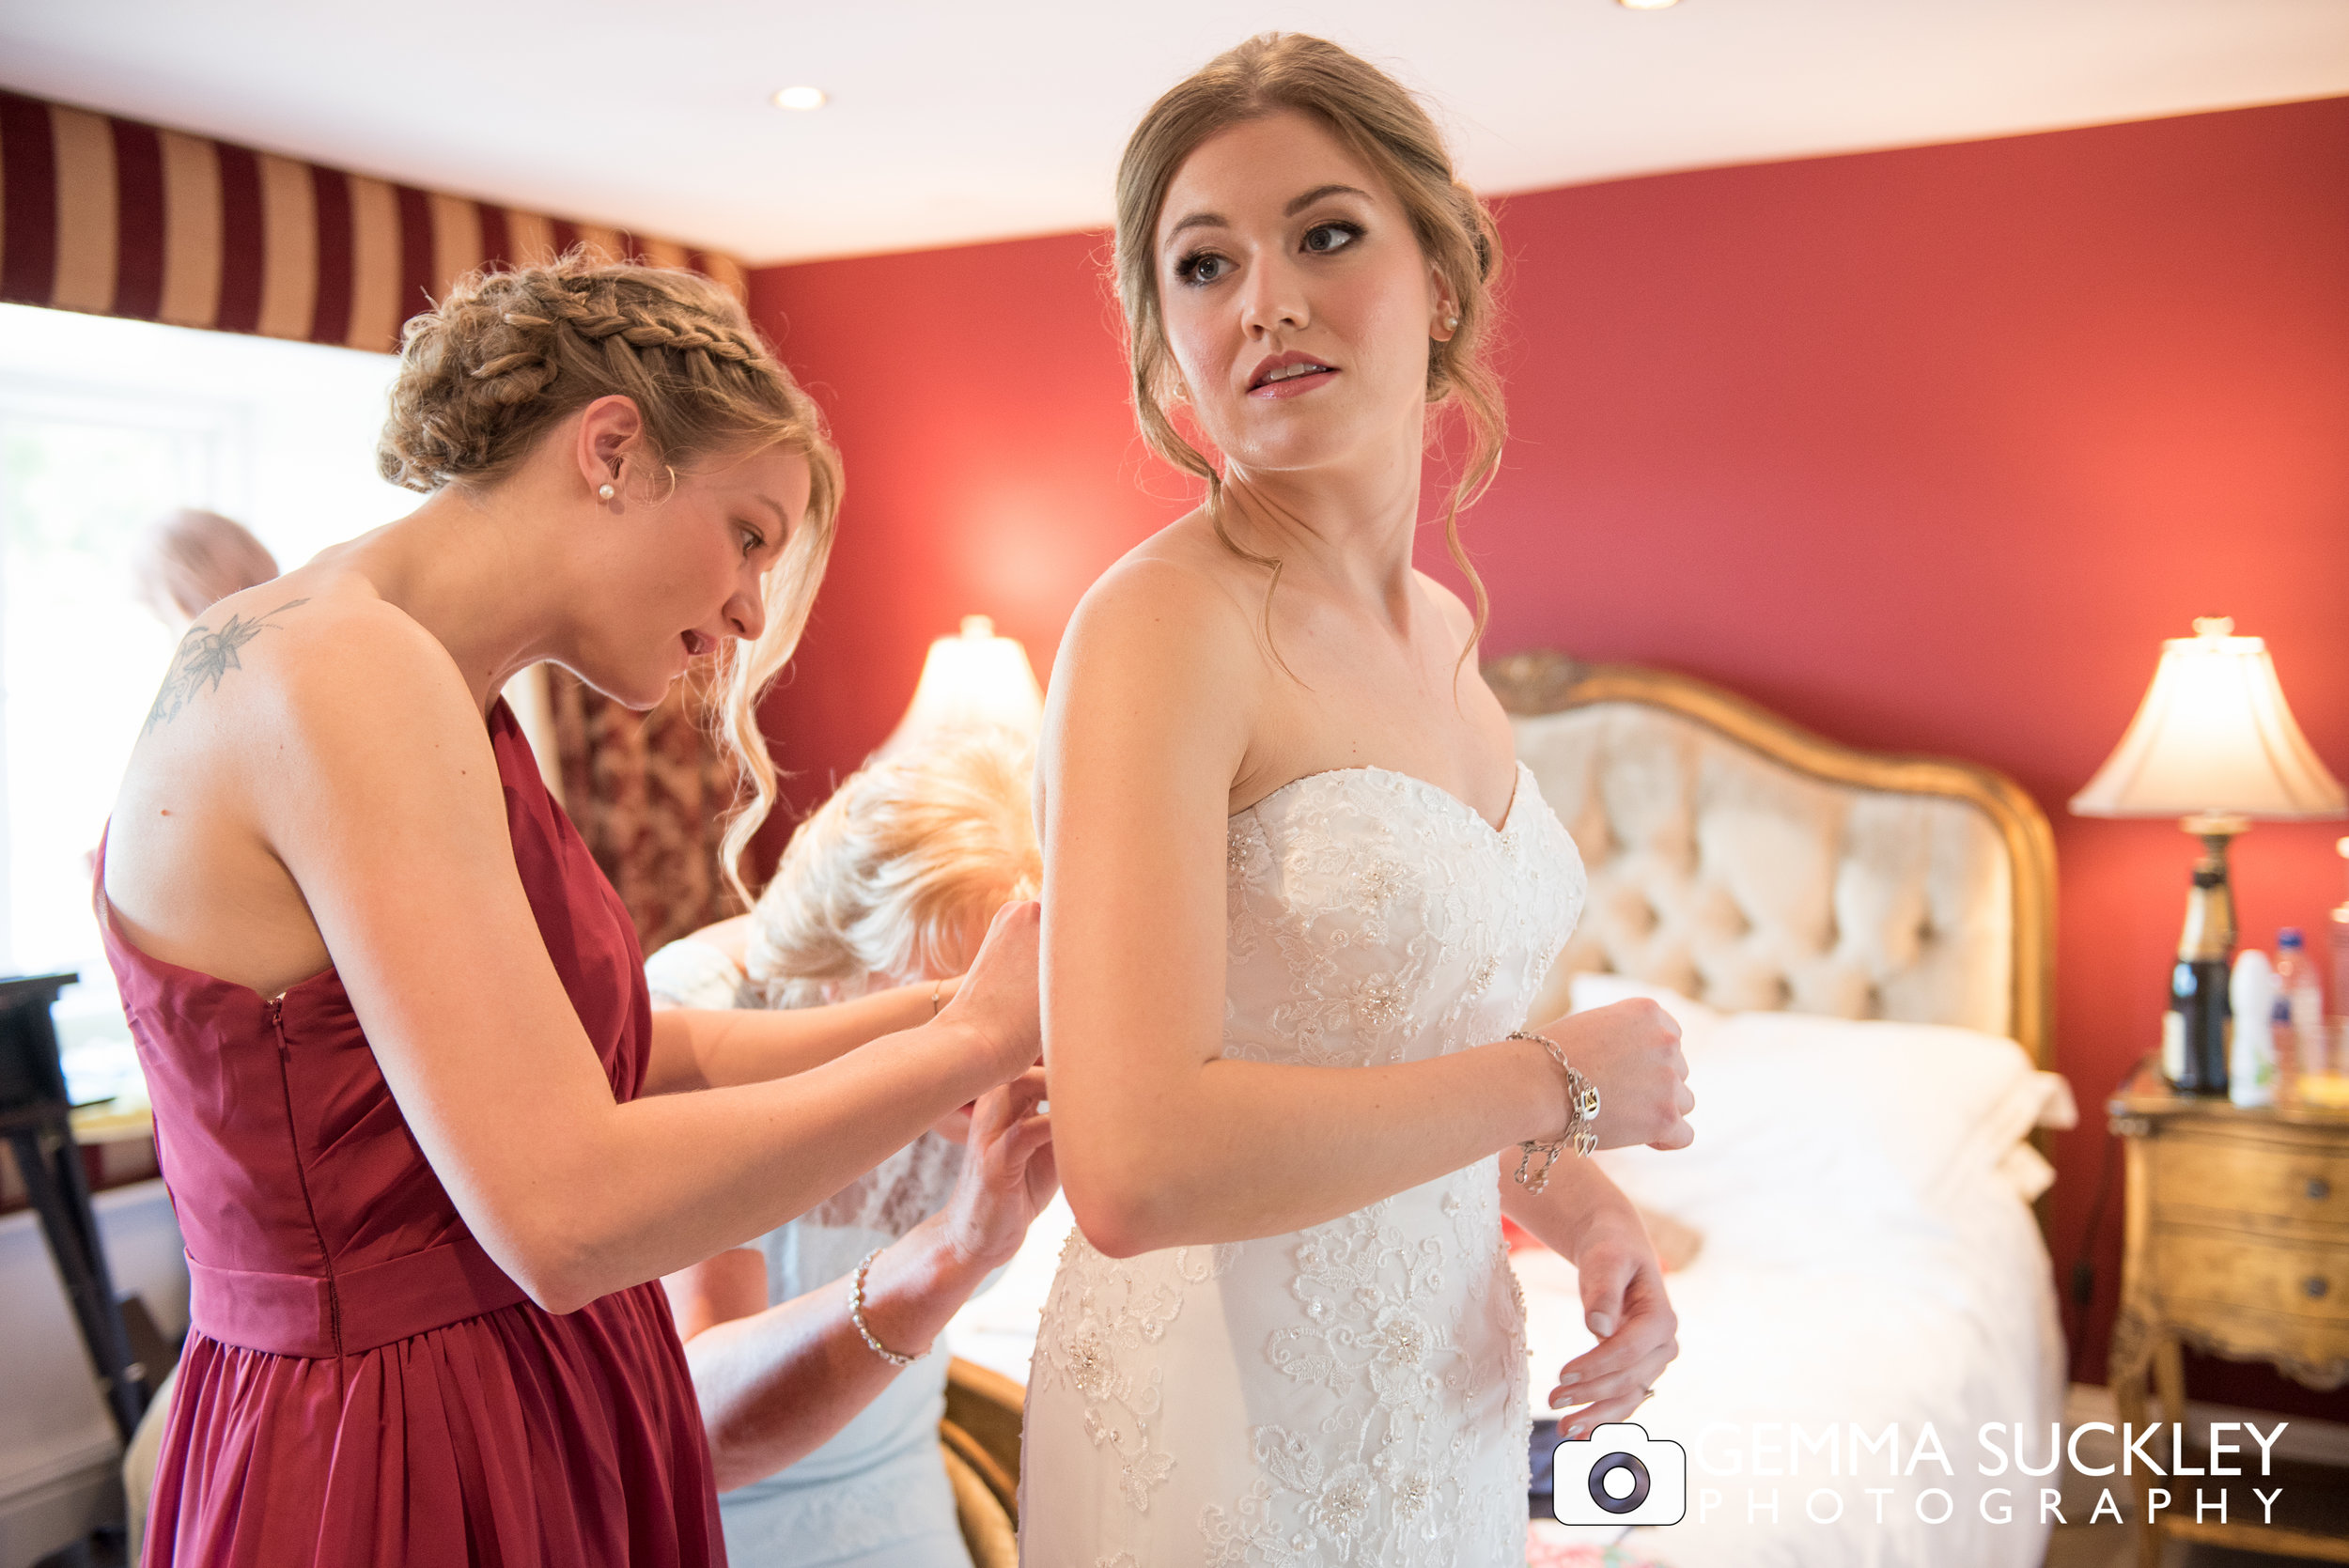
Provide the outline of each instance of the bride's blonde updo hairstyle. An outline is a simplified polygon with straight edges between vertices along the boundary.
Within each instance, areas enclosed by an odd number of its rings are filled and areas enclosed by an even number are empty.
[[[488,486],[511,473],[553,425],[599,397],[624,395],[638,408],[652,472],[675,475],[707,458],[734,459],[778,445],[806,458],[812,477],[808,510],[766,578],[766,627],[756,643],[726,642],[720,721],[724,738],[753,784],[753,795],[728,822],[721,856],[738,893],[744,893],[739,863],[776,797],[776,773],[756,720],[756,702],[801,638],[831,548],[843,486],[841,465],[819,411],[768,348],[731,292],[699,273],[631,264],[605,264],[577,251],[548,265],[479,272],[459,281],[433,311],[410,319],[377,458],[384,479],[427,493],[449,485]]]
[[[1184,161],[1209,137],[1237,125],[1292,110],[1314,117],[1388,184],[1409,217],[1421,250],[1441,277],[1459,323],[1448,340],[1429,342],[1425,396],[1430,406],[1456,409],[1468,426],[1469,448],[1444,513],[1447,546],[1474,591],[1478,636],[1488,610],[1485,591],[1459,541],[1458,514],[1492,482],[1506,433],[1501,380],[1488,363],[1501,253],[1494,223],[1480,200],[1455,175],[1443,136],[1420,101],[1387,74],[1336,44],[1309,35],[1267,33],[1227,51],[1162,96],[1144,116],[1127,145],[1116,180],[1115,282],[1126,323],[1134,401],[1143,437],[1160,458],[1205,481],[1214,530],[1227,549],[1270,568],[1277,585],[1280,562],[1240,547],[1225,528],[1221,470],[1178,431],[1170,411],[1182,396],[1182,382],[1165,331],[1155,255],[1156,232],[1169,186]]]

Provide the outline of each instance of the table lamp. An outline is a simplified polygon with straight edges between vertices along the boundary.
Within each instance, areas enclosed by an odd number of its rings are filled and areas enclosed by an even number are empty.
[[[921,738],[950,729],[991,726],[1004,728],[1033,740],[1041,731],[1042,693],[1023,647],[1018,641],[996,635],[989,616],[963,616],[958,635],[933,641],[909,709],[876,755],[886,756],[902,751]]]
[[[2070,805],[2077,815],[2119,817],[2179,816],[2184,830],[2201,838],[2204,852],[2194,869],[2164,1037],[2164,1070],[2180,1092],[2221,1095],[2227,1092],[2229,962],[2236,933],[2228,866],[2229,841],[2257,819],[2318,819],[2349,815],[2349,795],[2310,749],[2286,703],[2263,639],[2235,636],[2229,618],[2197,618],[2194,637],[2168,639],[2151,686],[2116,750]]]

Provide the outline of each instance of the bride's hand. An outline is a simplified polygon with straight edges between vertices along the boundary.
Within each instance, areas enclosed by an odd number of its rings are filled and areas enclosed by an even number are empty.
[[[1665,1291],[1660,1268],[1652,1246],[1628,1203],[1618,1214],[1612,1206],[1592,1217],[1571,1259],[1577,1269],[1587,1325],[1600,1343],[1564,1366],[1546,1404],[1552,1409],[1581,1405],[1560,1424],[1562,1438],[1587,1436],[1597,1425],[1626,1420],[1652,1390],[1657,1377],[1677,1354],[1677,1318]]]
[[[958,1257],[988,1271],[1011,1259],[1036,1216],[1050,1203],[1058,1186],[1049,1113],[1035,1110],[1047,1092],[1044,1069],[1033,1068],[979,1098],[974,1106],[962,1172],[942,1217],[946,1239]]]
[[[1659,1004],[1645,999],[1633,999],[1552,1020],[1538,1031],[1559,1043],[1573,1065],[1600,1091],[1600,1110],[1596,1122],[1597,1148],[1610,1148],[1644,1144],[1660,1149],[1680,1149],[1693,1142],[1693,1131],[1685,1119],[1696,1103],[1687,1082],[1688,1072],[1678,1022]]]

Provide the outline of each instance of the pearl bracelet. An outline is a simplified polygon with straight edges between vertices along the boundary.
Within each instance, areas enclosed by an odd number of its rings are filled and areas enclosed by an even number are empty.
[[[1568,1062],[1563,1050],[1553,1039],[1539,1033],[1517,1029],[1506,1037],[1540,1044],[1561,1068],[1566,1079],[1568,1121],[1560,1140],[1554,1141],[1520,1141],[1521,1158],[1513,1179],[1535,1195],[1544,1189],[1554,1163],[1567,1143],[1572,1142],[1577,1158],[1589,1156],[1596,1146],[1595,1120],[1600,1109],[1599,1090]],[[1536,1153],[1543,1157],[1540,1169],[1528,1174]]]
[[[876,1248],[862,1260],[854,1272],[851,1295],[851,1321],[867,1346],[878,1356],[897,1368],[910,1365],[921,1357],[902,1355],[886,1348],[872,1332],[864,1318],[864,1289],[867,1270],[884,1249]]]

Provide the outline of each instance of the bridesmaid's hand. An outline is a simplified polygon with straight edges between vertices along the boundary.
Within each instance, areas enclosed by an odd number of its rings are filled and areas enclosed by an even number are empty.
[[[1665,1292],[1660,1266],[1643,1229],[1628,1203],[1610,1206],[1592,1216],[1571,1258],[1578,1271],[1587,1326],[1600,1343],[1564,1366],[1547,1402],[1548,1407],[1583,1406],[1561,1422],[1560,1436],[1568,1439],[1585,1436],[1598,1425],[1628,1419],[1678,1352],[1676,1314]]]
[[[1039,1061],[1041,1054],[1037,970],[1040,933],[1040,906],[1033,900],[1006,904],[996,912],[977,956],[938,1016],[941,1022],[951,1022],[971,1031],[989,1056],[993,1083],[1006,1082]]]
[[[1574,1066],[1600,1091],[1600,1110],[1596,1122],[1597,1148],[1611,1148],[1643,1144],[1666,1150],[1688,1147],[1695,1135],[1685,1118],[1695,1106],[1682,1048],[1680,1026],[1668,1011],[1650,1000],[1636,998],[1556,1019],[1537,1031],[1557,1041]]]

